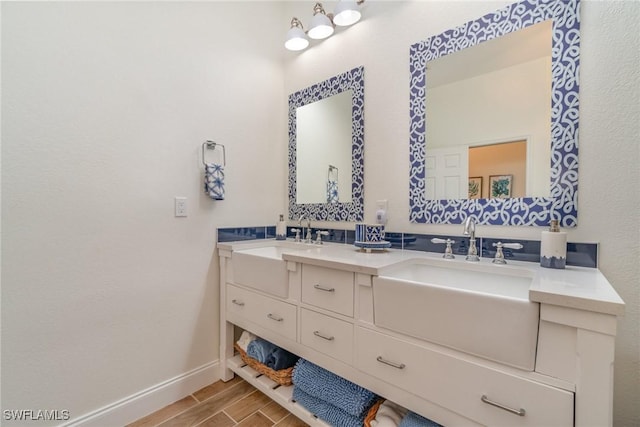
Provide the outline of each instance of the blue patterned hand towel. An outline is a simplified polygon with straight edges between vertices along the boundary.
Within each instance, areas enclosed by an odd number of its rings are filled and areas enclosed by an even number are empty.
[[[365,413],[358,417],[353,416],[334,406],[322,400],[308,394],[303,391],[298,387],[294,385],[293,394],[293,399],[320,419],[335,427],[362,427],[364,423]]]
[[[204,190],[213,200],[223,200],[225,196],[224,168],[222,165],[214,163],[206,163],[205,175]]]
[[[327,203],[339,203],[338,183],[336,180],[329,179],[327,182]]]
[[[410,411],[402,420],[399,427],[442,427],[442,426],[434,422],[415,413]]]
[[[358,417],[368,411],[375,402],[378,397],[374,393],[312,363],[306,360],[301,358],[297,363],[294,369],[292,378],[294,385],[306,393],[314,397],[322,400],[340,409],[353,416]]]

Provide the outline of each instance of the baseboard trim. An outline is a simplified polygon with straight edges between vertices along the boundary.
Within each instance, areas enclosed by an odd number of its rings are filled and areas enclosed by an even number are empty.
[[[219,361],[215,360],[185,373],[172,378],[89,413],[73,419],[60,427],[102,427],[106,425],[126,425],[168,405],[220,379],[219,372]]]

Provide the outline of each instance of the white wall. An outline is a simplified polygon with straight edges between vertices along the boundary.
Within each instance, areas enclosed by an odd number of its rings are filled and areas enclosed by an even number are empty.
[[[259,23],[272,28],[287,27],[279,4],[232,2],[2,2],[2,276],[2,409],[68,409],[74,419],[218,360],[218,259],[214,251],[217,226],[274,224],[286,200],[282,187],[286,165],[286,115],[282,75],[282,37],[278,30],[255,36]],[[201,145],[208,137],[227,146],[227,199],[215,202],[203,195]],[[188,218],[173,217],[173,196],[188,197]],[[181,389],[173,401],[194,390]],[[121,424],[113,419],[103,425]]]
[[[387,2],[366,0],[363,21],[300,54],[288,53],[282,69],[282,39],[293,13],[307,23],[314,2],[145,3],[2,3],[2,408],[68,408],[76,418],[217,359],[218,274],[215,248],[215,227],[275,223],[278,213],[286,211],[286,95],[359,65],[365,65],[365,219],[373,221],[376,199],[389,199],[389,228],[395,231],[460,234],[457,226],[409,224],[408,219],[409,45],[491,11],[507,3],[482,1]],[[640,425],[639,391],[640,226],[640,150],[637,23],[640,18],[640,2],[582,2],[582,27],[579,227],[570,231],[570,241],[600,241],[601,269],[628,304],[625,316],[620,320],[615,369],[615,420],[617,426]],[[201,193],[200,143],[209,137],[227,145],[227,200],[213,203]],[[539,239],[538,227],[477,227],[480,236]],[[173,218],[173,196],[188,196],[189,218]],[[261,21],[283,29],[255,34]],[[336,3],[324,2],[329,11]],[[330,224],[350,228],[352,224]]]
[[[636,404],[640,391],[640,346],[639,342],[640,308],[640,170],[640,131],[639,44],[637,24],[640,18],[640,2],[585,1],[581,3],[582,25],[581,68],[579,227],[568,231],[570,241],[600,242],[600,268],[627,304],[625,316],[620,319],[616,352],[615,375],[614,417],[616,426],[640,425],[640,407]],[[364,5],[362,21],[352,28],[341,30],[332,37],[299,54],[289,54],[285,70],[285,89],[287,94],[359,65],[365,67],[365,220],[373,221],[376,199],[389,200],[389,230],[426,233],[462,234],[458,226],[409,224],[408,181],[409,155],[409,48],[411,44],[493,11],[511,2],[475,1],[435,1],[389,2],[368,0]],[[541,228],[481,226],[477,228],[480,236],[539,239]],[[309,4],[290,3],[288,12],[308,22]],[[335,2],[325,2],[325,9],[332,10]]]

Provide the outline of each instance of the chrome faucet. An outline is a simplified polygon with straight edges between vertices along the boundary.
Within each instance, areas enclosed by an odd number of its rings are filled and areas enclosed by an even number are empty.
[[[469,245],[468,253],[465,259],[466,261],[477,262],[480,260],[479,258],[475,240],[475,221],[472,216],[468,216],[464,222],[464,226],[463,235],[468,236],[470,240]]]
[[[307,219],[307,229],[305,239],[305,243],[309,243],[308,244],[312,243],[312,239],[311,220],[309,219]]]
[[[305,218],[304,214],[299,217],[298,223],[298,227],[300,231],[302,234],[302,238],[304,238],[305,230],[304,231],[303,221]],[[300,242],[300,238],[295,241]]]
[[[305,243],[310,243],[312,242],[311,221],[309,218],[305,218],[304,214],[299,218],[298,222],[298,226],[302,229],[302,234],[304,238]],[[303,220],[307,219],[307,223],[306,228],[302,225]]]

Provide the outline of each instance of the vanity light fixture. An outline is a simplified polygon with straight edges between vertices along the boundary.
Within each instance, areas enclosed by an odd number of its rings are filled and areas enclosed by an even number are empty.
[[[337,3],[335,10],[333,21],[335,25],[342,26],[349,26],[359,21],[361,17],[359,6],[364,0],[356,2],[355,0],[342,0]]]
[[[334,25],[330,18],[327,16],[322,4],[318,2],[314,7],[314,13],[313,17],[311,21],[310,29],[308,31],[308,36],[313,39],[324,39],[332,35],[334,31]]]
[[[304,31],[302,24],[296,17],[293,17],[291,21],[291,27],[288,31],[286,37],[285,46],[288,50],[297,51],[305,49],[308,46],[309,42]]]
[[[316,3],[313,9],[314,13],[310,25],[309,30],[305,32],[301,21],[295,17],[291,19],[291,27],[286,34],[285,46],[288,50],[297,51],[305,49],[309,44],[307,37],[317,40],[322,40],[332,35],[336,26],[349,26],[359,21],[361,17],[359,6],[366,0],[340,0],[337,5],[335,10],[335,14],[327,14],[320,2]]]

